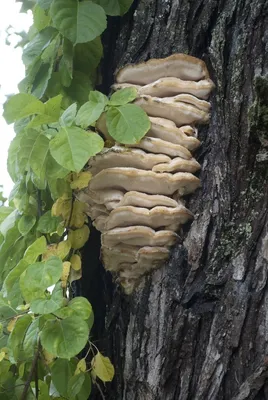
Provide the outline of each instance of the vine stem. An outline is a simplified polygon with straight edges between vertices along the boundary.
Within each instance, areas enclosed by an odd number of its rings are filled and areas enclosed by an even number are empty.
[[[23,392],[21,396],[20,400],[25,400],[27,399],[27,395],[33,376],[36,371],[37,364],[39,356],[40,346],[40,341],[38,341],[37,351],[36,352],[33,360],[32,363],[31,369],[27,380],[25,384]],[[36,395],[38,399],[38,392]]]
[[[105,400],[105,397],[100,386],[96,381],[95,383],[98,389],[103,400]]]

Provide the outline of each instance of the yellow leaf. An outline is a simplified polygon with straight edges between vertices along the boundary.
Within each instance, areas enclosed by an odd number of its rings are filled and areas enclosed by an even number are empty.
[[[108,357],[104,357],[99,351],[94,358],[92,360],[91,365],[92,363],[92,368],[96,375],[104,382],[111,382],[114,376],[114,368],[109,358]]]
[[[71,263],[67,261],[63,263],[63,270],[61,278],[62,283],[62,287],[65,288],[67,287],[67,283],[70,271]]]
[[[48,365],[52,363],[55,358],[54,356],[43,348],[42,351],[46,365]]]
[[[69,282],[72,283],[74,281],[81,279],[82,275],[82,271],[81,269],[77,271],[72,268],[71,268],[69,276]]]
[[[92,370],[91,369],[91,374],[92,382],[95,384],[97,376],[95,372]]]
[[[85,372],[87,368],[85,359],[84,358],[80,360],[77,365],[74,375],[76,375],[80,373],[81,372]]]
[[[70,185],[73,190],[78,189],[80,190],[87,187],[89,182],[92,177],[92,175],[90,172],[86,172],[84,171],[77,174],[73,174],[73,180]]]
[[[57,256],[63,260],[69,253],[71,248],[71,244],[69,240],[67,240],[60,242],[57,246]]]
[[[5,358],[6,354],[4,351],[1,351],[0,354],[0,362]]]
[[[79,201],[77,200],[75,200],[73,204],[72,217],[71,216],[70,226],[74,228],[80,228],[83,226],[87,219],[87,214],[86,216],[85,211],[87,208],[87,204]]]
[[[56,256],[62,259],[62,260],[68,255],[71,248],[71,244],[69,240],[64,240],[66,241],[63,241],[58,244],[52,244],[47,246],[47,249],[45,253],[43,253],[42,258],[43,262],[44,261],[48,259],[53,256]]]
[[[8,324],[7,326],[7,330],[10,332],[12,332],[12,329],[13,331],[15,325],[18,318],[19,317],[14,317],[16,318],[11,319]]]
[[[70,230],[69,233],[68,238],[69,238],[71,243],[71,247],[76,250],[82,248],[88,240],[90,231],[87,225],[85,225],[81,228],[76,230]]]
[[[42,260],[45,261],[51,257],[53,256],[57,256],[57,244],[51,244],[47,246],[47,250],[42,254]]]
[[[62,216],[66,223],[69,220],[72,206],[72,200],[71,198],[67,198],[64,196],[62,197],[61,197],[53,204],[51,213],[53,217],[54,216]]]
[[[82,270],[81,269],[81,259],[79,255],[75,254],[73,255],[72,255],[70,260],[72,269],[76,271]]]

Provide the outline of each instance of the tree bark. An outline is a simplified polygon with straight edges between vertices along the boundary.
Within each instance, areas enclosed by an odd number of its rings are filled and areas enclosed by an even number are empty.
[[[161,58],[176,52],[188,53],[203,59],[206,63],[216,88],[210,99],[213,108],[210,126],[198,130],[202,145],[195,157],[203,166],[200,174],[202,188],[189,197],[187,206],[195,215],[195,220],[184,232],[183,243],[175,247],[167,264],[144,279],[133,295],[126,297],[116,286],[111,288],[109,273],[101,273],[104,277],[100,278],[105,286],[102,307],[106,304],[104,350],[114,363],[116,374],[106,399],[127,400],[268,400],[268,353],[268,292],[267,281],[268,259],[268,226],[267,221],[268,199],[268,49],[268,0],[142,0],[135,1],[130,11],[124,18],[111,20],[105,39],[105,57],[103,65],[103,87],[108,89],[113,79],[112,73],[118,66],[151,58]],[[92,300],[88,287],[88,278],[82,280],[82,292]]]

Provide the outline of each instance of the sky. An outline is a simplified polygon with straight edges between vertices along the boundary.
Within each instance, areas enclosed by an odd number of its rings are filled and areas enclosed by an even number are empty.
[[[13,125],[6,125],[4,118],[2,117],[3,109],[3,104],[6,100],[6,95],[14,94],[18,92],[17,86],[24,76],[24,66],[21,59],[22,54],[22,50],[20,47],[14,48],[21,38],[13,32],[27,31],[32,23],[32,19],[31,14],[19,13],[22,4],[12,0],[2,0],[0,3],[0,52],[1,56],[0,65],[0,185],[4,185],[4,193],[7,197],[11,191],[13,184],[8,174],[6,165],[7,159],[8,149],[10,142],[14,136]],[[10,47],[5,43],[7,35],[6,31],[10,25],[9,31],[10,35],[9,37]]]

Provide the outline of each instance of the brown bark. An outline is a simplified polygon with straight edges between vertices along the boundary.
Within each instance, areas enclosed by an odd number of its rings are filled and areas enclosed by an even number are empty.
[[[111,71],[126,63],[167,56],[176,52],[188,53],[205,60],[217,89],[211,97],[212,116],[210,125],[198,132],[203,145],[196,155],[202,165],[201,178],[202,188],[189,198],[188,207],[197,217],[185,233],[184,242],[173,250],[169,263],[145,278],[132,296],[126,298],[117,288],[106,297],[105,302],[109,301],[106,319],[104,352],[112,358],[117,374],[107,397],[119,400],[221,400],[268,399],[268,361],[267,352],[268,330],[268,295],[267,280],[268,258],[268,227],[267,220],[268,198],[268,77],[268,0],[137,0],[130,12],[121,20],[113,20],[106,36],[106,54],[103,66],[106,88],[112,83]],[[88,291],[88,281],[85,277],[82,283],[84,293]]]

